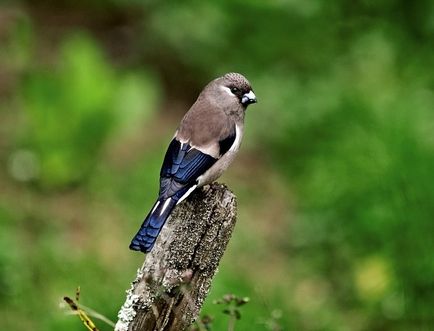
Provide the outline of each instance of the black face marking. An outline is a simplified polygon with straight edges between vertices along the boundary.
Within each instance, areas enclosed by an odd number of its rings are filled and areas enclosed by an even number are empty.
[[[243,86],[236,86],[233,84],[229,84],[231,85],[227,86],[230,90],[239,100],[241,103],[241,100],[244,94],[249,93],[251,89],[249,85],[243,84]]]
[[[232,94],[236,96],[241,104],[245,107],[248,105],[245,101],[243,104],[242,100],[244,95],[249,93],[252,89],[247,79],[242,75],[237,73],[231,72],[233,73],[228,73],[221,77],[219,79],[222,85],[229,89]]]

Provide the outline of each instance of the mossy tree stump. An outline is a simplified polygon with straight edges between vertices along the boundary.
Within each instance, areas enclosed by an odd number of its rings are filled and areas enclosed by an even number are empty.
[[[198,316],[203,303],[209,291],[212,279],[216,272],[220,260],[225,250],[232,233],[236,220],[236,196],[222,184],[213,183],[195,192],[184,202],[177,206],[161,232],[153,249],[145,258],[143,266],[138,270],[136,279],[132,282],[131,287],[127,292],[126,300],[118,315],[119,319],[115,327],[115,331],[138,331],[165,330],[182,331],[189,327]]]

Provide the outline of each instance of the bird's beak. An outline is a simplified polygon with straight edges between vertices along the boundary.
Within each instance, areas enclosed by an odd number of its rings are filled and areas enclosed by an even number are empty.
[[[242,96],[241,103],[245,106],[250,105],[248,104],[256,103],[257,101],[256,97],[252,90],[250,90],[250,91]]]

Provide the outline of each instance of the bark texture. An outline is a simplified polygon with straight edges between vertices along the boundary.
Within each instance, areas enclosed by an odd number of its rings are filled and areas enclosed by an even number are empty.
[[[236,196],[222,184],[213,183],[195,192],[184,202],[177,206],[163,228],[152,251],[146,255],[143,266],[138,270],[136,279],[132,282],[131,287],[127,292],[126,300],[119,313],[115,330],[119,331],[184,330],[194,322],[209,291],[212,279],[216,272],[220,260],[225,250],[232,233],[236,220]]]

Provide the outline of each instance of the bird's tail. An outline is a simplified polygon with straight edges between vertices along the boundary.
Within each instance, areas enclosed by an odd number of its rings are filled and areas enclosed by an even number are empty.
[[[145,219],[141,227],[137,233],[132,240],[129,248],[132,250],[141,251],[144,253],[150,252],[162,228],[174,207],[176,206],[177,200],[172,198],[162,199],[157,200],[152,209],[148,215]]]

